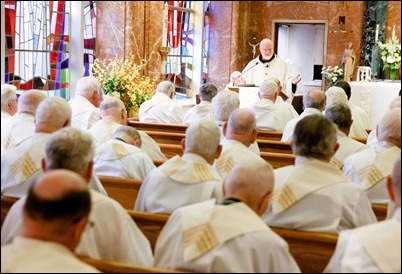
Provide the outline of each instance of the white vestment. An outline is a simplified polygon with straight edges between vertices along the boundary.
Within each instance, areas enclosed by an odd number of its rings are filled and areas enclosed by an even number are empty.
[[[206,101],[202,101],[198,104],[197,104],[186,112],[183,119],[184,123],[185,124],[189,125],[198,121],[203,120],[215,121],[214,114],[212,110],[211,103],[211,102]]]
[[[278,114],[279,120],[281,124],[280,128],[281,128],[282,133],[287,123],[287,122],[295,118],[299,117],[299,115],[295,109],[294,109],[293,105],[287,102],[285,102],[281,96],[277,96],[277,98],[274,105]]]
[[[87,256],[97,259],[116,261],[131,264],[135,264],[149,266],[153,266],[153,256],[151,246],[148,240],[122,206],[114,200],[95,191],[90,190],[92,208],[89,216],[89,220],[81,236],[80,242],[75,251],[76,254]],[[18,235],[22,226],[22,210],[27,196],[22,196],[11,208],[3,224],[1,234],[1,245],[6,244],[12,241],[14,237]]]
[[[158,123],[183,124],[184,112],[183,108],[165,94],[161,92],[156,92],[152,98],[142,103],[139,109],[139,121],[142,122]]]
[[[349,137],[354,137],[367,138],[368,136],[367,129],[371,129],[371,125],[370,118],[367,112],[362,108],[353,104],[352,102],[348,101],[347,100],[347,104],[351,110],[353,122],[350,130]]]
[[[34,115],[29,114],[25,113],[17,113],[10,118],[4,121],[1,126],[1,156],[6,151],[18,145],[25,140],[30,137],[35,133],[35,128]]]
[[[105,143],[112,138],[116,130],[121,124],[111,121],[106,121],[100,120],[87,131],[95,138],[95,143],[97,147]],[[160,148],[158,144],[146,133],[142,131],[138,130],[141,137],[141,148],[150,156],[152,160],[167,160],[166,156],[162,153]]]
[[[394,215],[393,219],[382,221],[375,224],[360,227],[355,229],[342,231],[339,235],[335,251],[330,261],[325,270],[326,273],[401,273],[401,210],[399,207]]]
[[[243,144],[238,141],[234,140],[229,140],[224,137],[221,143],[223,148],[219,158],[215,160],[213,165],[214,169],[218,172],[223,179],[224,179],[228,176],[234,165],[238,164],[257,163],[261,163],[265,164],[266,163],[264,159],[257,155],[247,147]]]
[[[291,102],[294,95],[292,91],[292,74],[291,69],[289,64],[277,56],[271,61],[267,63],[263,63],[259,60],[259,56],[249,62],[243,70],[243,77],[247,84],[254,84],[258,87],[262,81],[267,81],[269,78],[274,77],[278,79],[283,87],[284,92],[289,98],[285,101]]]
[[[18,198],[25,194],[27,194],[30,187],[43,172],[41,165],[42,158],[45,158],[45,146],[50,134],[46,133],[35,133],[34,135],[27,139],[18,146],[7,151],[1,158],[1,191],[2,195]],[[107,195],[106,191],[96,175],[94,173],[88,186],[88,187],[105,195]]]
[[[279,131],[283,131],[283,124],[279,115],[281,113],[277,109],[275,105],[271,100],[267,99],[261,99],[254,102],[247,107],[254,115],[256,119],[256,129],[266,130]]]
[[[366,145],[371,147],[372,146],[377,143],[378,143],[377,135],[377,131],[375,127],[374,129],[372,129],[368,135],[366,142]]]
[[[72,117],[71,126],[74,127],[79,128],[83,130],[87,130],[93,126],[97,122],[100,120],[99,108],[96,108],[88,99],[83,96],[79,95],[75,95],[75,97],[69,101],[70,106],[72,111]]]
[[[7,120],[7,119],[11,117],[11,116],[8,112],[1,110],[1,122],[3,122]]]
[[[141,149],[133,145],[129,144],[117,139],[110,139],[110,140],[96,149],[94,160],[94,170],[98,176],[130,178],[144,180],[147,175],[155,166],[153,163],[151,158]]]
[[[337,234],[342,230],[356,227],[377,222],[377,220],[370,203],[363,189],[358,188],[338,169],[323,161],[297,156],[295,166],[288,166],[280,168],[274,170],[275,178],[275,187],[273,196],[270,201],[267,210],[263,216],[264,221],[270,226],[281,227],[300,230],[333,233]]]
[[[58,243],[54,242],[22,237],[17,237],[11,244],[1,247],[1,272],[4,273],[100,273],[100,271],[78,259],[67,247]]]
[[[171,213],[179,207],[213,198],[222,199],[222,179],[207,161],[197,154],[189,153],[185,153],[182,157],[176,156],[168,160],[159,167],[152,170],[145,179],[142,184],[136,200],[134,210],[146,212],[161,213]]]
[[[289,251],[288,244],[265,224],[258,215],[242,202],[233,203],[228,205],[216,205],[213,199],[179,208],[171,216],[158,237],[155,249],[155,266],[170,269],[178,269],[191,272],[204,273],[286,273],[301,272]]]
[[[392,173],[394,164],[401,154],[401,149],[393,144],[383,141],[382,141],[367,149],[350,156],[344,161],[343,171],[356,185],[362,188],[366,191],[371,203],[387,204],[389,200],[386,184],[386,177]]]
[[[294,129],[298,121],[299,121],[305,117],[310,115],[317,114],[323,115],[321,111],[317,109],[313,108],[306,108],[299,116],[287,122],[287,123],[283,132],[283,134],[281,140],[283,142],[289,142],[293,140],[293,135]]]
[[[360,151],[364,150],[368,148],[366,145],[351,138],[341,131],[338,130],[337,143],[338,141],[339,147],[339,148],[331,159],[330,164],[331,164],[336,167],[342,169],[345,159],[349,156]]]

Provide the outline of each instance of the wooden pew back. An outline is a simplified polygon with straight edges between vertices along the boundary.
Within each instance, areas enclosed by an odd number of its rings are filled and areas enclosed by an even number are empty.
[[[140,180],[125,178],[109,177],[99,176],[100,181],[104,187],[108,194],[108,196],[114,199],[120,203],[125,209],[134,209],[135,202],[140,188],[143,180]]]
[[[371,204],[372,206],[372,208],[376,216],[378,221],[382,221],[382,220],[386,219],[388,206],[384,204]]]
[[[174,270],[143,266],[137,265],[133,265],[119,262],[103,260],[95,259],[87,257],[79,256],[78,258],[85,263],[90,265],[94,267],[100,271],[104,273],[185,273],[183,272]]]
[[[2,195],[1,196],[1,225],[2,225],[4,221],[7,214],[11,207],[19,198],[10,197]]]

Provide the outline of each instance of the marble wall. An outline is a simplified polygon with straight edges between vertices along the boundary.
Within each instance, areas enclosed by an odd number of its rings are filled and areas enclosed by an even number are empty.
[[[230,73],[235,70],[242,70],[247,63],[252,59],[252,47],[248,44],[257,42],[266,37],[271,37],[272,31],[272,20],[276,19],[293,20],[328,20],[328,26],[327,47],[324,65],[339,65],[345,47],[348,42],[352,40],[356,52],[360,51],[363,42],[365,3],[364,1],[264,1],[211,1],[210,10],[209,81],[222,88],[229,82]],[[98,1],[97,54],[99,58],[112,58],[116,56],[127,56],[133,53],[140,60],[150,60],[147,73],[154,76],[159,73],[161,61],[157,51],[162,32],[161,23],[162,19],[163,1],[155,1],[129,2],[123,1]],[[395,24],[397,36],[400,39],[401,1],[388,1],[387,9],[386,36],[390,35]],[[339,16],[345,16],[345,27],[346,33],[339,32]],[[356,61],[358,66],[361,62],[359,54]]]

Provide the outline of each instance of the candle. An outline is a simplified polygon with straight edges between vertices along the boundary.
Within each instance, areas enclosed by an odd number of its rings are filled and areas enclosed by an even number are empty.
[[[392,40],[396,39],[395,38],[395,25],[393,26],[392,35]]]
[[[376,25],[375,38],[375,42],[379,41],[378,40],[379,32],[379,24]]]
[[[162,47],[168,46],[167,45],[167,30],[168,12],[168,4],[166,3],[164,4],[163,15],[163,24],[162,41]]]

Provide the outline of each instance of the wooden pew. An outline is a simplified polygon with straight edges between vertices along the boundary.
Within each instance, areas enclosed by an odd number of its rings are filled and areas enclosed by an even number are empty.
[[[1,224],[3,224],[3,220],[4,221],[7,214],[11,207],[19,198],[10,197],[2,195],[1,196]]]
[[[284,239],[285,239],[289,246],[290,251],[303,273],[322,273],[322,272],[328,263],[335,249],[338,235],[334,234],[326,233],[302,231],[275,227],[271,227],[271,229]]]
[[[138,130],[147,131],[157,131],[173,133],[185,133],[186,129],[187,129],[187,125],[168,124],[156,123],[146,123],[137,121],[129,120],[127,124],[134,127]]]
[[[80,260],[94,267],[100,271],[104,273],[185,273],[183,272],[174,270],[143,266],[137,265],[133,265],[119,262],[103,260],[95,259],[87,257],[79,256],[78,257]]]
[[[280,141],[282,137],[283,132],[279,132],[267,130],[257,130],[257,140],[265,140]]]
[[[271,229],[288,242],[290,251],[294,257],[303,272],[314,273],[318,273],[322,272],[332,255],[336,246],[337,236],[336,234],[300,231],[283,228],[272,227]],[[128,210],[129,214],[144,234],[149,240],[154,251],[155,245],[160,232],[167,221],[170,215],[152,213],[140,212]]]
[[[131,210],[127,210],[128,213],[134,221],[150,242],[153,251],[155,249],[155,245],[158,237],[163,227],[166,223],[170,215],[168,214],[162,214],[154,213],[142,212]]]
[[[159,144],[175,144],[180,145],[182,140],[185,136],[185,134],[183,133],[174,133],[158,131],[143,131],[146,133],[154,140]]]
[[[269,140],[257,140],[258,145],[260,149],[260,152],[270,152],[288,154],[293,154],[291,147],[290,142],[285,142]]]
[[[108,196],[114,199],[122,205],[126,209],[134,209],[135,202],[140,188],[142,183],[142,180],[131,179],[127,178],[109,177],[99,176],[100,181],[104,187],[108,194]]]
[[[288,154],[279,153],[269,152],[261,152],[260,155],[261,159],[262,158],[271,164],[274,169],[277,168],[284,167],[282,166],[294,165],[295,161],[295,159],[294,155]]]
[[[376,216],[378,221],[382,221],[382,220],[386,219],[388,206],[385,204],[371,204],[372,206],[372,208]]]
[[[173,157],[177,155],[182,155],[183,153],[181,145],[177,144],[159,144],[160,148],[162,152],[168,159]]]

